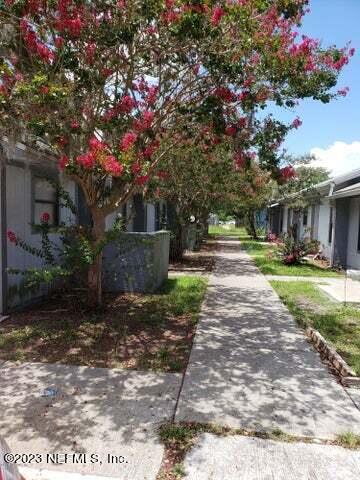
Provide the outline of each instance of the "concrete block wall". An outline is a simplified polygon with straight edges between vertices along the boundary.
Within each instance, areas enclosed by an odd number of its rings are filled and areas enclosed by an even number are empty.
[[[128,232],[120,233],[117,241],[113,242],[105,247],[103,261],[104,290],[110,292],[135,292],[150,293],[156,291],[167,278],[168,274],[170,233],[165,231],[159,231],[157,232],[142,233]]]

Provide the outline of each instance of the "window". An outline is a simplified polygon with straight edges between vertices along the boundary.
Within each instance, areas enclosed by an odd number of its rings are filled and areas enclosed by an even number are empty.
[[[53,226],[58,224],[58,195],[56,187],[48,182],[46,179],[38,177],[34,177],[34,198],[33,223],[38,226],[41,222],[41,218],[44,213],[49,213],[49,225]]]
[[[328,243],[330,244],[332,243],[333,229],[333,207],[330,207],[329,225],[328,239]]]
[[[308,224],[308,209],[307,209],[303,211],[303,225],[305,228]]]

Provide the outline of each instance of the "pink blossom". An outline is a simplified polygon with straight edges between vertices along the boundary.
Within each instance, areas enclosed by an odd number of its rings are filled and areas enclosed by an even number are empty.
[[[98,151],[104,150],[106,147],[106,145],[97,138],[94,136],[92,137],[91,137],[88,143],[91,150]]]
[[[55,46],[57,49],[61,49],[63,47],[64,43],[64,39],[61,37],[56,37],[55,42]]]
[[[132,165],[131,170],[133,174],[137,175],[141,172],[142,168],[140,164],[136,162]]]
[[[94,167],[96,162],[95,156],[93,152],[88,152],[88,153],[81,155],[79,155],[76,159],[78,164],[84,168],[86,169],[90,169]]]
[[[86,46],[85,51],[86,60],[88,64],[92,64],[94,62],[96,51],[96,45],[93,41],[92,43],[90,43]]]
[[[194,64],[193,71],[195,75],[199,75],[198,74],[200,70],[200,64],[196,64],[195,66]]]
[[[155,104],[158,92],[158,87],[149,87],[148,92],[148,94],[145,100],[149,106],[151,106]]]
[[[341,96],[346,97],[348,94],[350,90],[350,88],[349,87],[345,87],[345,88],[338,90],[337,94]]]
[[[68,156],[64,155],[59,159],[59,164],[58,162],[59,168],[60,170],[64,170],[67,165],[69,164],[69,160]]]
[[[125,133],[121,141],[120,149],[123,151],[127,151],[128,150],[133,146],[137,139],[137,134],[133,132],[128,132],[126,133]]]
[[[292,123],[292,127],[296,129],[299,129],[297,128],[301,127],[302,123],[301,119],[298,116]]]
[[[139,131],[141,132],[143,131],[151,128],[154,118],[154,112],[150,111],[147,111],[143,112],[142,117],[141,119],[135,119],[134,122],[134,128]]]
[[[42,224],[43,223],[46,224],[49,222],[50,218],[50,214],[48,212],[44,212],[41,216],[40,220]]]
[[[216,96],[217,96],[226,102],[230,102],[234,101],[236,97],[235,96],[233,92],[228,88],[224,87],[219,87],[215,89],[214,94]]]
[[[235,127],[231,125],[229,126],[227,126],[225,130],[226,135],[231,136],[236,136],[237,131],[236,127]]]
[[[237,152],[234,156],[234,163],[236,170],[240,170],[244,168],[246,163],[246,157],[243,152]]]
[[[123,173],[124,167],[117,160],[114,155],[109,155],[108,157],[107,155],[104,165],[104,170],[108,173],[115,177],[119,177]]]
[[[7,234],[8,240],[12,243],[16,244],[18,241],[16,235],[13,231],[9,230],[8,229]]]
[[[135,181],[137,185],[143,185],[149,181],[149,175],[143,175],[138,177],[137,177]]]
[[[216,27],[220,22],[222,18],[225,14],[225,12],[223,8],[220,6],[218,5],[214,7],[212,11],[211,22],[214,27]]]
[[[296,172],[293,166],[287,166],[282,168],[281,167],[279,174],[280,172],[280,178],[282,181],[286,181],[292,178],[296,177]]]
[[[132,97],[128,96],[124,96],[121,100],[119,104],[117,106],[117,110],[122,113],[131,113],[133,109],[137,106],[137,103]]]

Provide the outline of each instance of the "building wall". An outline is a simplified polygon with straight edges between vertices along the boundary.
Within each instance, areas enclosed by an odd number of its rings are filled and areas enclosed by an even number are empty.
[[[41,236],[33,231],[32,223],[33,219],[33,178],[35,174],[31,164],[15,162],[6,166],[6,230],[11,230],[20,238],[33,247],[37,248],[41,248]],[[41,267],[43,263],[40,258],[7,241],[7,268],[22,270]],[[46,293],[46,289],[33,293],[21,291],[22,280],[22,276],[9,273],[6,276],[7,307],[13,307],[20,303],[23,303],[34,297],[40,296]],[[68,209],[60,208],[59,213],[59,222],[64,222],[68,224],[74,223],[75,219],[73,215]],[[63,187],[68,188],[69,194],[74,195],[75,189],[73,182],[65,182]],[[50,239],[56,243],[58,239],[58,235],[50,235]],[[49,173],[48,169],[44,174]],[[39,174],[39,169],[35,171]],[[57,173],[55,169],[52,172]]]
[[[349,208],[349,218],[348,241],[347,246],[348,250],[347,261],[347,268],[360,269],[360,253],[358,250],[358,237],[359,233],[360,211],[360,198],[351,198]]]
[[[322,253],[327,259],[331,260],[331,243],[329,243],[329,229],[330,209],[330,205],[327,200],[323,200],[319,208],[318,226],[317,239],[321,245]]]

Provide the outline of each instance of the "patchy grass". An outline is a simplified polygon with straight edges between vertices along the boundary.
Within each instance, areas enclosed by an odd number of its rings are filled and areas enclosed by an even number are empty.
[[[200,308],[206,289],[207,282],[205,278],[185,276],[168,280],[158,293],[150,295],[122,295],[106,297],[105,308],[100,312],[89,312],[79,297],[79,292],[54,296],[46,303],[23,312],[14,314],[0,326],[0,358],[6,360],[32,361],[81,365],[96,367],[140,369],[148,369],[157,371],[180,372],[186,368]]]
[[[239,228],[234,227],[236,226],[230,225],[225,226],[221,225],[217,226],[213,225],[209,225],[209,235],[212,236],[236,236],[240,238],[242,240],[248,239],[250,238],[243,227]]]
[[[156,480],[180,480],[185,474],[183,464],[186,454],[194,447],[198,440],[199,435],[203,433],[209,433],[222,437],[239,435],[264,439],[288,443],[294,443],[298,442],[331,445],[337,445],[345,448],[360,449],[360,437],[350,432],[338,436],[336,440],[323,440],[310,437],[301,437],[288,434],[279,429],[276,429],[268,432],[264,431],[256,431],[219,426],[215,424],[189,423],[182,422],[163,424],[159,430],[159,437],[165,447],[165,452],[161,468]]]
[[[319,289],[316,285],[310,282],[301,282],[299,281],[291,282],[271,281],[273,287],[299,323],[303,327],[311,326],[320,332],[327,341],[332,344],[337,351],[354,370],[360,376],[360,311],[358,308],[329,301],[329,298],[323,293]]]
[[[250,255],[254,260],[257,266],[263,274],[268,275],[299,276],[333,277],[338,277],[340,273],[309,262],[305,262],[298,265],[284,265],[279,258],[278,259],[275,252],[276,248],[275,246],[264,242],[259,242],[251,240],[246,240],[242,242],[243,247]]]
[[[337,436],[337,443],[345,448],[354,449],[359,449],[360,447],[360,436],[355,434],[351,432],[347,432],[345,433]]]

